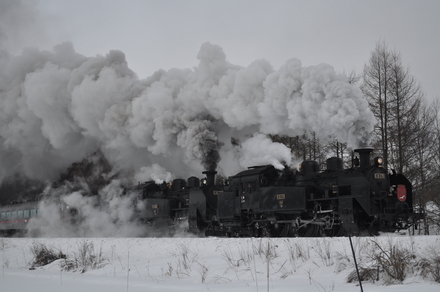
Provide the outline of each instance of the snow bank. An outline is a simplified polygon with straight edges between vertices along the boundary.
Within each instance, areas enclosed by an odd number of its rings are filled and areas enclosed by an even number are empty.
[[[275,239],[259,238],[232,239],[222,238],[105,238],[85,239],[73,238],[51,239],[24,239],[0,239],[1,257],[3,262],[0,280],[1,291],[90,291],[100,289],[110,292],[117,291],[146,291],[146,289],[158,289],[170,291],[226,291],[232,289],[243,291],[358,291],[357,282],[347,283],[348,276],[355,270],[348,238],[279,238]],[[388,291],[397,289],[401,292],[418,290],[429,291],[438,291],[440,287],[433,279],[423,273],[420,259],[435,256],[434,252],[440,248],[440,236],[394,236],[352,238],[359,265],[363,267],[378,268],[373,266],[372,255],[380,251],[379,246],[387,252],[387,246],[401,247],[415,256],[407,270],[407,276],[402,283],[385,281],[382,271],[379,281],[370,281],[362,283],[365,291]],[[36,242],[68,255],[66,260],[59,260],[34,270],[29,270],[33,257],[31,249]],[[92,257],[100,257],[100,264],[94,269],[89,267],[84,269],[75,268],[68,271],[64,268],[67,260],[74,261],[80,259],[80,252],[86,245],[92,248]]]

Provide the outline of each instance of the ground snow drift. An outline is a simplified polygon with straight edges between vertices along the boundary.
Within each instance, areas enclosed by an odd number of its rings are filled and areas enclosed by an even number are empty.
[[[349,239],[343,238],[245,238],[241,239],[227,238],[64,238],[57,239],[9,238],[0,239],[0,254],[2,261],[0,283],[1,291],[91,291],[98,289],[108,292],[125,291],[197,291],[227,291],[234,288],[244,291],[360,291],[357,280],[351,283],[346,281],[355,270]],[[435,268],[440,266],[440,236],[419,236],[383,235],[377,238],[371,237],[352,238],[361,272],[372,271],[370,279],[363,282],[364,291],[439,291],[440,286],[435,280]],[[33,265],[36,248],[42,246],[57,253],[62,252],[66,257],[43,266]],[[388,266],[380,266],[381,261],[389,266],[396,264],[391,261],[393,257],[400,258],[405,276],[403,282],[392,278],[386,272]],[[434,265],[436,258],[438,265]]]

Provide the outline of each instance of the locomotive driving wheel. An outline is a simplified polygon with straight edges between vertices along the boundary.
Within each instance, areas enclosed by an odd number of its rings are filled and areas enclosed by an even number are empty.
[[[290,224],[286,223],[272,223],[268,222],[264,224],[256,224],[256,232],[254,232],[254,235],[258,237],[288,237],[291,230],[291,228]]]
[[[298,235],[301,237],[318,237],[322,236],[322,229],[320,225],[312,224],[308,224],[304,225],[298,229]]]
[[[342,236],[346,233],[345,229],[344,229],[339,225],[335,225],[330,229],[326,229],[324,230],[324,234],[325,236],[334,237]]]
[[[288,236],[290,231],[291,231],[291,224],[287,223],[280,223],[276,224],[273,224],[272,227],[269,232],[269,236],[272,237],[286,237]]]

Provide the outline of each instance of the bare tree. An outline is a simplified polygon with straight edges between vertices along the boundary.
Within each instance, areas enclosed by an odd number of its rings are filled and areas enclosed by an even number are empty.
[[[422,203],[424,203],[426,212],[425,227],[425,234],[429,234],[430,227],[436,228],[437,234],[440,230],[440,102],[438,97],[429,108],[433,116],[434,116],[431,131],[431,138],[432,142],[429,147],[430,151],[430,155],[428,161],[425,166],[428,174],[425,178],[425,182],[423,185],[423,189],[421,197]]]
[[[272,141],[281,143],[285,145],[291,149],[291,152],[294,156],[303,160],[314,160],[321,164],[323,163],[328,155],[326,152],[327,149],[323,143],[318,139],[314,133],[308,133],[301,136],[297,136],[293,137],[275,135],[271,136]]]
[[[394,168],[400,173],[404,173],[404,168],[409,166],[411,157],[410,153],[412,148],[417,141],[418,136],[422,129],[417,129],[418,125],[420,128],[422,124],[414,122],[419,118],[422,113],[421,105],[423,96],[423,93],[420,86],[415,79],[410,73],[408,68],[403,67],[400,54],[395,50],[391,55],[389,87],[389,120],[390,124],[389,129],[390,134],[389,145],[390,153]]]
[[[420,86],[407,68],[402,65],[401,56],[399,52],[390,50],[384,41],[379,41],[371,55],[369,62],[364,68],[363,77],[363,81],[361,87],[369,102],[370,107],[378,121],[376,128],[376,140],[379,142],[383,157],[385,167],[395,169],[400,173],[406,171],[413,156],[410,155],[417,133],[415,121],[420,113],[420,108],[423,97],[423,93]]]
[[[440,164],[433,165],[433,161],[440,162],[440,121],[437,110],[431,105],[426,104],[421,86],[411,74],[409,68],[403,66],[400,53],[395,50],[390,50],[384,41],[379,41],[371,55],[369,62],[365,65],[362,80],[361,88],[369,102],[370,107],[378,121],[375,130],[375,137],[373,143],[378,144],[384,158],[385,167],[395,170],[399,173],[404,173],[413,184],[416,201],[416,205],[426,209],[427,205],[437,201],[439,196],[438,191],[440,184]],[[429,233],[429,225],[434,223],[434,216],[427,215],[425,226],[425,233]]]
[[[433,150],[433,160],[432,162],[434,166],[437,170],[440,178],[440,97],[436,97],[438,98],[433,102],[432,107],[435,116],[433,130],[433,141],[434,139],[433,147],[432,152]]]
[[[372,53],[369,62],[364,66],[363,77],[361,88],[368,100],[370,107],[377,119],[378,123],[375,128],[376,135],[380,144],[384,161],[384,166],[388,167],[388,122],[389,116],[388,105],[389,103],[388,96],[390,84],[390,72],[391,54],[387,44],[383,41],[379,41],[376,45],[375,49]]]
[[[355,70],[353,70],[349,72],[351,73],[345,74],[347,73],[343,72],[347,77],[349,84],[359,84],[360,80],[361,82],[362,75],[357,74]]]
[[[434,182],[439,169],[432,164],[435,146],[435,133],[436,113],[435,108],[423,101],[422,101],[415,119],[412,121],[414,132],[412,133],[413,141],[410,146],[411,150],[410,155],[413,159],[409,160],[406,174],[413,183],[414,204],[422,210],[426,212],[428,204],[433,201],[432,184]],[[425,234],[429,234],[429,227],[431,224],[431,214],[427,215],[424,220],[424,228]]]

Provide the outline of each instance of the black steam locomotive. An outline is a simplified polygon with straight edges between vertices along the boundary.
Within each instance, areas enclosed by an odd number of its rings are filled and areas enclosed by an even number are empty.
[[[187,182],[181,179],[173,181],[171,189],[161,190],[153,183],[147,183],[136,188],[145,205],[145,210],[142,214],[142,220],[151,224],[164,225],[156,223],[188,221],[190,233],[220,236],[268,236],[273,237],[296,236],[336,236],[350,232],[354,234],[368,233],[376,234],[380,231],[391,232],[408,228],[421,218],[422,214],[416,213],[413,208],[412,185],[402,174],[390,173],[382,166],[382,159],[378,157],[370,164],[371,148],[354,150],[359,156],[354,159],[352,168],[344,169],[342,159],[334,157],[327,160],[327,168],[323,172],[316,161],[303,161],[299,171],[293,171],[287,168],[281,171],[271,165],[251,167],[229,178],[226,183],[215,184],[216,171],[205,171],[206,177],[200,182],[198,178],[192,177]]]
[[[376,234],[380,231],[389,232],[407,229],[424,216],[414,211],[413,205],[412,184],[401,174],[391,173],[383,167],[381,158],[377,157],[371,165],[370,158],[373,148],[356,149],[357,156],[353,161],[352,168],[344,169],[342,159],[334,157],[327,160],[327,169],[321,170],[317,161],[304,161],[297,172],[286,167],[281,171],[270,165],[252,167],[235,175],[220,183],[215,182],[216,171],[205,171],[206,178],[191,177],[187,180],[177,179],[170,184],[141,183],[127,191],[138,199],[136,205],[137,218],[140,222],[154,227],[165,233],[172,233],[176,226],[187,223],[187,229],[194,234],[211,236],[258,236],[277,237],[300,236],[308,237],[317,236],[336,236],[346,234]],[[0,206],[0,234],[12,234],[18,231],[25,231],[27,223],[31,218],[38,215],[38,202]],[[72,210],[67,206],[60,210],[62,219],[72,221]]]

